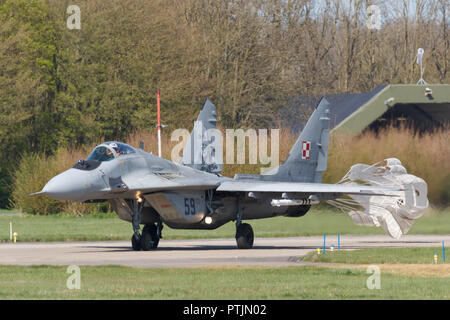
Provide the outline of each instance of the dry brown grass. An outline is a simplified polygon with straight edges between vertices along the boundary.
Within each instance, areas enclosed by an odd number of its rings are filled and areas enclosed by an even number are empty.
[[[450,129],[446,128],[432,133],[427,133],[420,135],[414,133],[412,129],[404,128],[397,129],[391,127],[377,135],[372,132],[367,132],[357,137],[333,136],[330,144],[328,168],[324,175],[324,182],[333,183],[339,181],[354,163],[362,163],[371,164],[390,157],[398,158],[409,172],[424,179],[428,185],[428,196],[431,202],[437,205],[448,205],[450,200],[450,146],[449,142],[450,136]]]

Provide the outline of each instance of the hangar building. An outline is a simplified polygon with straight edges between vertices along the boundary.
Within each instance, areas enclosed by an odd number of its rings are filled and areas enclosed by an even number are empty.
[[[330,124],[332,131],[356,136],[365,130],[377,130],[388,125],[398,126],[402,124],[413,126],[416,130],[423,131],[433,130],[435,128],[448,125],[450,121],[450,84],[426,84],[424,85],[390,85],[380,86],[368,93],[348,94],[334,94],[324,95],[331,105],[330,112]],[[288,108],[281,110],[280,115],[283,123],[287,123],[294,131],[302,130],[298,123],[304,123],[305,110],[310,110],[317,105],[322,96],[299,96],[293,98]]]

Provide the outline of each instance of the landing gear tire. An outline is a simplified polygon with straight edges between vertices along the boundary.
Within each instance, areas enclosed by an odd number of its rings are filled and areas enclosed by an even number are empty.
[[[248,224],[245,223],[241,224],[237,227],[236,235],[236,239],[237,245],[239,249],[248,249],[252,248],[254,240],[254,235],[252,227]]]
[[[136,235],[134,233],[131,239],[132,247],[134,251],[140,251],[141,249],[141,239],[138,239]]]
[[[159,243],[159,239],[156,225],[152,224],[148,225],[146,225],[143,229],[141,239],[141,243],[140,243],[142,250],[147,251],[156,249]]]

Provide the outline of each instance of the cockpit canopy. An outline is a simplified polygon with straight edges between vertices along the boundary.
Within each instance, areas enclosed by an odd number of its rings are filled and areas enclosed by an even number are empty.
[[[124,155],[135,153],[136,151],[134,148],[124,143],[118,142],[112,141],[114,142],[106,142],[101,145],[97,146],[86,159],[86,161],[90,160],[94,160],[102,162],[112,160],[117,157]]]
[[[101,161],[99,162],[109,161],[115,158],[114,152],[105,146],[97,146],[86,159],[86,161],[92,160]]]

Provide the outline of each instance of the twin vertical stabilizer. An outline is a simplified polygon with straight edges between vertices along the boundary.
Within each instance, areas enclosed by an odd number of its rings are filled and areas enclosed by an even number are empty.
[[[329,138],[329,121],[330,105],[326,99],[322,98],[303,130],[300,136],[292,148],[285,162],[267,174],[272,176],[271,180],[318,183],[322,183],[322,172],[326,171],[327,165]]]
[[[214,173],[221,172],[223,168],[222,153],[222,136],[216,129],[217,118],[215,105],[208,99],[207,99],[196,121],[195,121],[193,130],[186,146],[183,151],[183,155],[180,163],[198,170]]]

